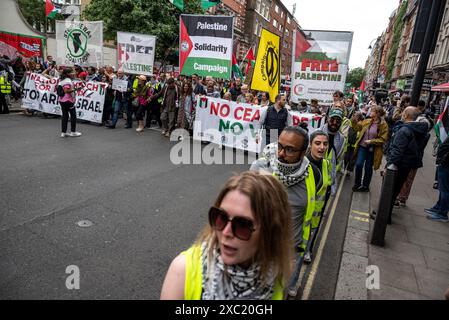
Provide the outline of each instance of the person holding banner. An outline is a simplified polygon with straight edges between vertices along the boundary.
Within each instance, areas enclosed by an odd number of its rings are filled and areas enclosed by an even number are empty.
[[[282,186],[274,177],[254,172],[245,172],[239,175],[231,177],[219,194],[214,204],[209,210],[208,217],[209,225],[204,228],[193,245],[174,259],[167,272],[161,291],[160,300],[282,300],[284,296],[284,285],[290,276],[293,250],[291,228],[291,212],[287,195]]]
[[[61,137],[65,137],[69,136],[74,137],[78,137],[82,135],[81,133],[76,131],[76,109],[74,104],[76,100],[75,95],[76,90],[72,81],[73,75],[74,77],[73,71],[70,67],[63,70],[61,76],[61,80],[58,85],[61,86],[65,94],[61,97],[59,97],[59,102],[61,106],[62,116],[62,130]],[[71,132],[68,134],[66,133],[68,124],[69,113],[70,113],[71,127]]]
[[[132,128],[132,119],[133,111],[132,106],[129,102],[132,91],[132,83],[127,78],[124,74],[123,70],[118,70],[116,78],[119,80],[127,81],[127,89],[122,88],[119,90],[114,90],[113,112],[112,119],[112,123],[106,127],[110,129],[115,129],[118,119],[119,114],[122,109],[126,111],[127,117],[127,123],[125,127],[126,129]],[[115,77],[113,74],[108,73],[113,69],[108,66],[105,73],[108,78],[113,82]]]
[[[146,111],[148,104],[149,98],[151,95],[151,88],[147,84],[147,79],[145,75],[141,75],[137,77],[138,82],[137,86],[134,90],[133,95],[133,99],[137,102],[138,108],[136,114],[136,119],[138,123],[138,128],[135,130],[138,132],[143,132],[145,125],[144,119]]]

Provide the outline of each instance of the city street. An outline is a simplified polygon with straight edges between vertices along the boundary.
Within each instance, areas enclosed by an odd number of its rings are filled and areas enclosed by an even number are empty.
[[[21,114],[1,115],[0,128],[2,135],[0,154],[1,171],[0,190],[0,205],[2,213],[0,217],[0,299],[158,299],[164,276],[172,259],[183,250],[188,248],[200,230],[207,222],[207,212],[225,181],[234,173],[248,169],[249,165],[173,165],[169,160],[170,149],[174,144],[155,130],[148,130],[138,135],[135,130],[124,130],[122,121],[115,131],[89,124],[78,124],[78,130],[84,134],[79,138],[60,138],[60,119],[46,119],[39,117],[27,117]],[[74,264],[80,268],[80,290],[67,290],[65,268]],[[79,227],[76,222],[87,219],[94,224],[90,227]]]

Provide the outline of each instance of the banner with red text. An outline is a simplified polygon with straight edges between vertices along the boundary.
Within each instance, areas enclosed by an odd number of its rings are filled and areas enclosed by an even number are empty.
[[[256,105],[241,103],[216,98],[204,97],[200,97],[197,105],[195,122],[193,136],[194,140],[208,141],[216,144],[247,151],[258,153],[262,151],[265,135],[262,131],[262,124],[260,120],[265,118],[265,115],[268,108]],[[324,118],[318,115],[301,113],[296,111],[290,111],[289,124],[296,126],[303,122],[308,122],[309,134],[315,130],[321,128],[324,124]]]
[[[323,105],[329,105],[333,102],[332,95],[334,91],[339,90],[343,92],[348,69],[348,65],[352,43],[353,32],[334,31],[296,30],[294,33],[294,40],[292,58],[292,83],[291,98],[294,103],[298,103],[303,100],[310,102],[313,98],[318,99],[319,103]]]
[[[56,88],[59,83],[59,78],[55,78],[49,79],[39,74],[31,73],[27,75],[23,92],[24,96],[22,100],[22,107],[39,111],[50,114],[61,115],[61,109],[57,93]],[[102,116],[106,89],[108,85],[105,83],[90,81],[73,81],[75,86],[78,90],[76,92],[76,101],[75,103],[78,119],[85,120],[98,123],[102,123]]]
[[[30,36],[0,31],[0,55],[5,55],[13,60],[20,56],[21,58],[28,59],[33,57],[42,58],[43,56],[43,49],[45,41],[45,37]]]

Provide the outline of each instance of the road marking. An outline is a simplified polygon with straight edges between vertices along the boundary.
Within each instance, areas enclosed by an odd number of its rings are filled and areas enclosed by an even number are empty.
[[[369,213],[356,210],[351,210],[353,214],[354,213],[355,213],[359,215],[368,217],[370,216]]]
[[[356,216],[350,215],[350,218],[360,221],[365,222],[369,222],[369,219],[367,218],[361,218]]]
[[[323,251],[329,232],[335,213],[338,201],[339,200],[342,188],[345,181],[344,179],[346,175],[346,172],[341,178],[339,187],[335,198],[332,207],[331,211],[324,230],[323,235],[318,248],[316,257],[313,261],[311,267],[307,281],[302,294],[302,300],[308,300],[311,290],[313,284],[315,280],[316,275]]]

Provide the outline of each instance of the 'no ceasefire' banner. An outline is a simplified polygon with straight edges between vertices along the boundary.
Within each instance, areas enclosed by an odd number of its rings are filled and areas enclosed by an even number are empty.
[[[180,58],[179,63],[180,69],[180,73],[186,75],[198,74],[200,76],[211,76],[217,78],[231,79],[232,58],[233,26],[233,17],[227,16],[186,15],[180,15],[180,42],[179,46]]]
[[[201,97],[196,109],[196,115],[193,138],[196,140],[207,141],[228,147],[260,153],[261,151],[264,135],[260,134],[262,125],[260,119],[264,119],[268,107],[264,107],[215,98],[205,97]],[[288,124],[296,126],[303,122],[308,122],[309,134],[324,125],[324,118],[313,114],[307,114],[291,111],[291,123]]]
[[[24,90],[24,96],[22,100],[22,107],[39,111],[50,114],[61,115],[61,109],[57,95],[56,88],[59,83],[60,78],[55,78],[49,79],[39,74],[33,73],[27,75]],[[101,123],[106,89],[108,85],[105,83],[90,81],[73,81],[76,88],[81,88],[77,92],[75,105],[78,119]]]

